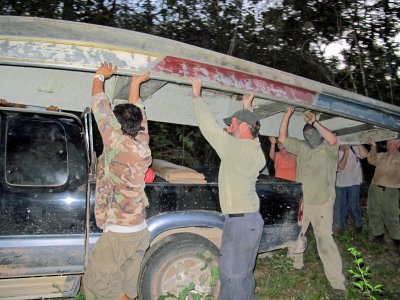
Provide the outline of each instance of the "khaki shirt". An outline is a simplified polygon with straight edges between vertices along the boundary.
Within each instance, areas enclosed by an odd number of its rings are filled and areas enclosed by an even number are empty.
[[[376,166],[374,176],[371,182],[376,185],[393,188],[400,188],[400,153],[396,152],[395,154],[391,154],[386,152],[377,153],[376,147],[371,147],[371,150],[367,156],[368,162],[372,165]]]
[[[334,145],[330,145],[324,140],[319,146],[314,149],[312,149],[303,141],[288,137],[284,144],[286,150],[296,155],[297,155],[297,166],[296,173],[297,181],[302,182],[304,201],[305,204],[314,205],[321,205],[326,203],[335,199],[335,187],[339,142]]]
[[[221,160],[218,179],[219,183],[219,196],[221,209],[223,214],[242,213],[251,213],[259,210],[259,199],[257,194],[255,185],[260,171],[266,165],[265,157],[258,138],[253,140],[247,139],[238,139],[229,134],[220,127],[214,117],[201,97],[198,97],[193,99],[198,125],[203,135],[216,151]]]

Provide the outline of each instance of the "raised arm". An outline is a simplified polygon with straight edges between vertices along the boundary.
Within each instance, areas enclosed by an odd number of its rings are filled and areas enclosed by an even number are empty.
[[[376,166],[378,161],[377,156],[377,149],[375,141],[370,137],[368,137],[366,143],[371,146],[371,150],[370,151],[368,154],[367,159],[369,164]]]
[[[339,148],[339,149],[343,151],[343,154],[338,164],[338,169],[343,170],[345,167],[346,166],[349,154],[349,147],[341,145]]]
[[[289,105],[286,111],[283,116],[280,127],[278,141],[284,144],[288,136],[288,128],[289,120],[292,115],[294,112],[294,107]]]
[[[130,88],[130,92],[128,100],[128,103],[133,104],[137,104],[140,98],[140,85],[145,82],[149,80],[150,76],[150,72],[149,71],[144,74],[139,76],[132,76]]]
[[[142,114],[142,118],[141,127],[144,129],[137,134],[136,139],[144,143],[148,144],[150,139],[148,132],[148,126],[147,117],[144,108],[144,106],[140,99],[140,88],[141,84],[149,80],[150,76],[150,72],[146,72],[145,74],[138,76],[132,76],[128,101],[129,104],[132,104],[140,108]]]
[[[335,135],[332,132],[317,121],[315,116],[312,112],[308,111],[304,112],[305,118],[305,122],[309,124],[314,126],[325,140],[326,140],[329,145],[334,145],[337,143],[337,139]]]
[[[254,93],[252,92],[249,93],[244,95],[243,98],[243,108],[246,109],[252,110],[252,102],[254,98]]]
[[[357,146],[358,150],[361,158],[366,158],[369,152],[364,145],[360,144],[358,145]]]
[[[194,98],[199,97],[201,97],[202,85],[201,79],[193,77],[189,77],[189,81],[191,82],[192,86],[192,90],[193,96]]]
[[[269,137],[268,137],[271,143],[269,154],[270,159],[275,162],[275,149],[277,141],[276,137],[271,137],[273,136]]]
[[[105,80],[111,77],[117,70],[117,66],[113,66],[111,63],[103,62],[105,63],[101,63],[101,65],[96,71],[96,73],[93,79],[92,88],[92,96],[96,95],[96,94],[104,92],[104,80]]]

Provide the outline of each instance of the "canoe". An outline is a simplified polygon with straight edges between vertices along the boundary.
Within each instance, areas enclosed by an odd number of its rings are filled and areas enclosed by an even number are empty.
[[[261,122],[261,135],[277,136],[282,113],[289,104],[295,106],[296,110],[289,127],[289,135],[302,139],[303,113],[307,109],[315,112],[320,122],[334,132],[344,144],[364,143],[368,135],[379,141],[397,137],[400,130],[400,108],[380,101],[291,74],[230,56],[160,37],[127,30],[90,24],[50,19],[9,16],[0,16],[0,97],[13,102],[41,106],[56,105],[67,111],[83,111],[91,102],[91,84],[94,72],[103,60],[119,66],[117,74],[106,82],[106,91],[113,105],[126,102],[128,97],[130,76],[151,71],[151,80],[142,85],[141,96],[145,101],[148,120],[196,126],[191,99],[191,87],[188,81],[189,75],[201,78],[204,86],[203,95],[216,119],[223,127],[223,119],[242,107],[241,95],[253,90],[255,111],[264,117]]]

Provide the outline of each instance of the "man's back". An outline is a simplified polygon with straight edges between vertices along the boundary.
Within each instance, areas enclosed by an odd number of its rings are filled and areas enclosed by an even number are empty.
[[[148,138],[136,139],[128,135],[123,134],[121,127],[112,111],[108,101],[103,94],[95,96],[93,103],[93,110],[99,130],[103,140],[104,149],[102,154],[99,158],[97,171],[96,194],[96,205],[95,209],[96,219],[96,223],[100,227],[107,223],[125,226],[130,226],[139,224],[143,222],[145,218],[144,206],[146,197],[144,191],[144,179],[145,173],[151,162],[151,152],[147,142]]]

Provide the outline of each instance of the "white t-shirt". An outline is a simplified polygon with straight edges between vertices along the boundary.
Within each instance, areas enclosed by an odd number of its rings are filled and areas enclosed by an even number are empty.
[[[341,187],[347,187],[355,185],[360,185],[362,181],[362,174],[361,163],[360,161],[361,157],[357,146],[350,146],[349,153],[346,165],[343,170],[338,169],[337,172],[336,182],[336,186]],[[339,158],[338,156],[339,162],[345,152],[339,150]],[[353,153],[352,149],[354,150]]]

